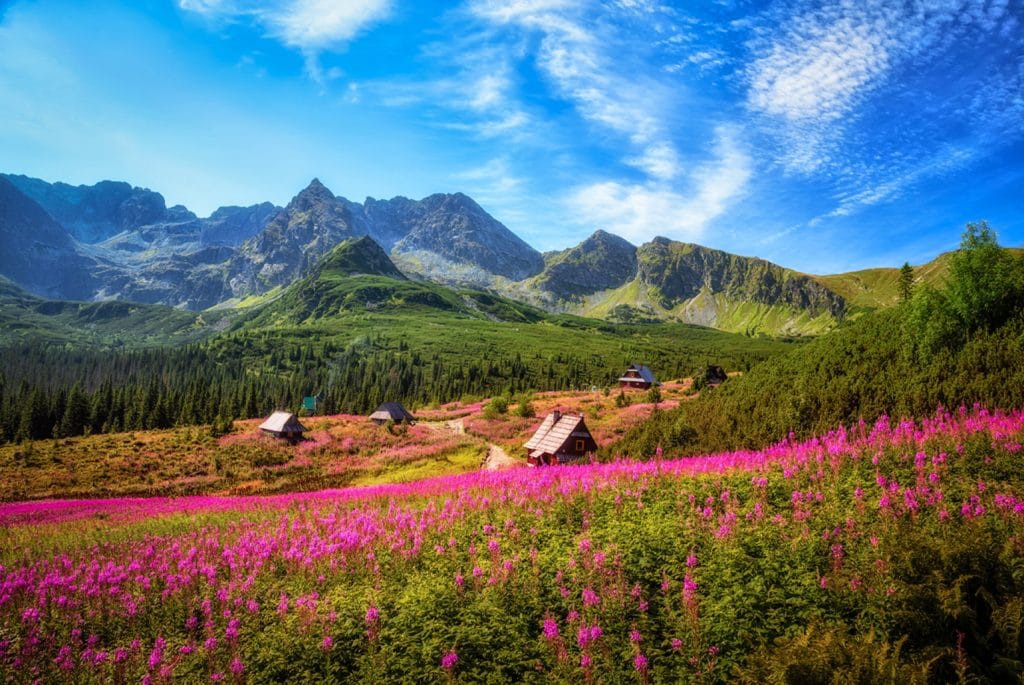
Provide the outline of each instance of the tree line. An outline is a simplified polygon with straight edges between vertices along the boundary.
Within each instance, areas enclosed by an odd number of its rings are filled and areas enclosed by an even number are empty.
[[[0,442],[207,424],[223,429],[232,419],[262,417],[277,409],[299,410],[304,395],[319,395],[318,413],[367,413],[384,401],[400,401],[416,407],[459,399],[608,385],[630,360],[568,354],[524,357],[520,352],[490,355],[483,360],[410,350],[405,342],[365,338],[344,345],[331,340],[301,340],[247,333],[227,336],[217,341],[180,347],[121,352],[75,349],[64,346],[20,345],[0,350]],[[665,377],[677,377],[689,372],[690,359],[679,358],[663,363]]]

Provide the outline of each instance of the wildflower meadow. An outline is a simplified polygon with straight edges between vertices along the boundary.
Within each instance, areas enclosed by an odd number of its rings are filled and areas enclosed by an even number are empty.
[[[827,682],[837,673],[855,682],[1006,681],[1020,677],[1024,655],[1024,411],[992,412],[977,408],[936,412],[929,420],[864,422],[802,442],[788,440],[765,449],[687,458],[467,473],[408,483],[264,497],[199,497],[0,504],[0,668],[5,682],[112,683],[228,682]]]

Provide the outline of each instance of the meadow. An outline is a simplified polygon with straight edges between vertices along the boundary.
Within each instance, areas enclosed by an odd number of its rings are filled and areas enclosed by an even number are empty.
[[[7,682],[613,682],[1006,682],[1020,677],[1024,655],[1024,489],[1021,485],[1024,411],[990,412],[977,407],[935,414],[920,422],[879,418],[798,442],[794,438],[767,448],[684,458],[457,474],[413,482],[264,497],[199,497],[0,504],[0,667]]]
[[[203,494],[234,495],[280,493],[413,480],[479,469],[491,444],[500,446],[514,458],[526,458],[521,447],[551,409],[583,413],[599,444],[606,445],[649,418],[656,409],[644,392],[627,392],[628,404],[617,403],[618,393],[598,391],[552,392],[525,394],[509,401],[509,412],[499,413],[485,411],[491,399],[412,408],[421,421],[415,425],[374,426],[365,416],[345,414],[301,417],[309,430],[304,441],[294,446],[263,434],[257,429],[263,419],[235,420],[226,435],[213,436],[208,427],[181,426],[176,428],[29,441],[0,446],[0,482],[6,483],[0,501],[65,498],[181,496]],[[665,382],[657,411],[667,411],[690,397],[689,382]],[[519,402],[529,402],[535,416],[519,416]]]

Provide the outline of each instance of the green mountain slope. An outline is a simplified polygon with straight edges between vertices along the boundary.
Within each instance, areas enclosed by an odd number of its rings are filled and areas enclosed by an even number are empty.
[[[620,321],[680,321],[748,334],[791,335],[819,334],[833,328],[846,314],[847,306],[844,298],[816,279],[757,258],[750,258],[659,237],[637,248],[617,237],[599,231],[575,248],[546,256],[546,268],[541,274],[523,283],[509,285],[505,290],[512,296],[531,300],[548,309]]]
[[[235,315],[232,311],[199,313],[184,311],[165,306],[113,301],[99,302],[83,302],[48,300],[27,293],[5,278],[0,277],[0,346],[28,343],[48,343],[104,349],[129,348],[183,344],[203,339],[223,330]]]

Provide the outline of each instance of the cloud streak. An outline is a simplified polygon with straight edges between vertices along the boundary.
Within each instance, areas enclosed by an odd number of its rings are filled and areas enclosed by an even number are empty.
[[[567,201],[568,213],[587,225],[604,228],[635,241],[642,241],[657,235],[686,240],[700,240],[710,223],[724,213],[733,201],[743,194],[752,175],[752,160],[737,142],[734,129],[720,127],[716,135],[715,158],[697,168],[693,175],[695,182],[691,192],[683,193],[664,183],[628,184],[612,181],[591,184],[577,189]]]
[[[391,0],[179,0],[179,8],[214,21],[252,21],[263,27],[269,35],[289,47],[300,51],[306,59],[308,72],[316,81],[323,81],[324,75],[319,66],[318,57],[321,52],[339,49],[373,24],[387,17],[391,10]]]

